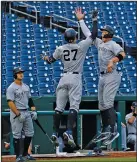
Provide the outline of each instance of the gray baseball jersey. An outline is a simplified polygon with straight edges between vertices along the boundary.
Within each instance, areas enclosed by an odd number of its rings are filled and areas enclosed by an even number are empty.
[[[14,138],[19,139],[22,137],[22,129],[24,132],[26,137],[32,137],[34,135],[34,131],[33,124],[30,112],[28,110],[28,103],[29,99],[31,96],[29,87],[25,84],[23,82],[21,86],[16,84],[14,81],[8,88],[6,94],[7,101],[8,100],[12,100],[16,106],[16,107],[20,112],[23,117],[24,115],[25,120],[22,124],[18,119],[18,118],[13,119],[16,115],[10,109],[10,119],[11,125],[13,136]]]
[[[114,100],[118,89],[120,85],[121,79],[121,74],[116,71],[116,63],[113,67],[113,71],[111,73],[107,73],[107,68],[109,61],[121,52],[123,52],[124,51],[122,47],[118,44],[115,42],[111,40],[105,43],[100,39],[98,38],[97,37],[93,43],[97,48],[98,50],[98,57],[100,72],[103,72],[107,74],[101,74],[99,78],[98,91],[99,109],[103,111],[104,110],[111,108],[114,106]]]
[[[102,71],[106,72],[107,68],[107,66],[110,60],[121,52],[124,52],[123,48],[118,44],[112,40],[109,41],[105,43],[100,39],[98,38],[97,37],[93,44],[97,47],[98,51],[98,56],[100,71],[101,73]],[[116,68],[116,63],[113,68],[114,71]]]
[[[131,124],[128,123],[128,121],[132,116],[134,114],[130,113],[128,114],[127,114],[125,119],[126,121],[128,131],[128,135],[130,133],[135,133],[136,135],[136,117],[133,123]]]
[[[70,109],[75,109],[77,112],[79,109],[79,105],[81,101],[82,91],[82,81],[81,74],[83,70],[83,65],[87,51],[92,42],[91,38],[89,36],[88,38],[82,41],[77,44],[75,43],[76,44],[69,43],[71,44],[66,44],[57,48],[54,53],[53,56],[56,60],[61,59],[64,65],[64,71],[68,72],[66,73],[64,73],[60,80],[56,90],[56,102],[57,106],[55,110],[57,110],[63,112],[66,104],[69,99],[70,105]],[[71,72],[77,72],[80,74],[74,74]]]
[[[114,99],[120,84],[121,80],[121,74],[116,71],[116,64],[114,65],[113,70],[111,73],[107,73],[107,67],[110,60],[118,54],[123,51],[124,51],[122,47],[115,42],[111,40],[105,43],[101,40],[101,39],[97,38],[93,41],[92,45],[94,45],[97,47],[98,51],[98,57],[100,72],[102,72],[105,74],[101,74],[99,78],[98,91],[99,109],[103,111],[103,110],[108,109],[114,107]],[[91,35],[91,33],[90,31],[83,20],[80,20],[79,22],[84,35],[86,36],[86,37]]]
[[[81,41],[77,44],[71,44],[73,43],[66,44],[57,48],[53,54],[53,56],[56,60],[60,59],[64,65],[64,71],[71,72],[77,72],[81,73],[83,70],[83,65],[86,54],[88,49],[92,42],[91,38],[89,37],[85,40]]]
[[[15,105],[16,105],[17,109],[27,109],[28,107],[28,101],[31,96],[29,86],[23,83],[22,84],[21,86],[16,84],[14,81],[8,88],[7,91],[6,95],[7,99],[7,100],[11,100],[14,101]]]

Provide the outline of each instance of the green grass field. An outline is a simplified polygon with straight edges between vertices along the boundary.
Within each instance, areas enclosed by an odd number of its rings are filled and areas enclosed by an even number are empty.
[[[50,162],[48,161],[53,162],[69,162],[67,161],[74,162],[136,162],[136,158],[134,157],[135,158],[128,157],[124,158],[75,158],[63,159],[61,160],[60,158],[55,160],[53,159],[54,160],[49,159],[51,160],[38,160],[35,162]]]
[[[135,162],[137,161],[136,157],[126,157],[122,158],[122,157],[117,158],[119,157],[115,157],[103,158],[95,157],[91,158],[93,157],[84,158],[80,157],[82,158],[66,158],[68,159],[62,158],[58,158],[54,159],[53,157],[53,159],[49,158],[51,159],[36,160],[36,162]],[[2,159],[2,162],[15,162],[15,160],[10,160]]]

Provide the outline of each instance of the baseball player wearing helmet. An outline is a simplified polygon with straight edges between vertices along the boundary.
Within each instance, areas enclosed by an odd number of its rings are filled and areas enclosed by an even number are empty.
[[[134,151],[136,151],[137,149],[137,140],[136,142],[137,134],[136,120],[137,112],[137,102],[133,102],[131,106],[131,108],[132,112],[126,115],[125,121],[126,119],[127,128],[128,132],[127,143],[131,143],[134,144]]]
[[[28,155],[28,148],[30,144],[32,138],[34,134],[34,131],[32,119],[35,120],[37,119],[37,115],[35,106],[31,97],[29,86],[25,84],[22,82],[24,75],[23,76],[24,71],[19,67],[15,68],[14,67],[13,73],[14,81],[8,88],[6,94],[7,101],[10,108],[10,119],[13,137],[13,144],[16,157],[16,162],[22,162],[26,160],[24,159],[35,160],[33,157],[29,156]],[[22,138],[22,130],[24,131],[25,137],[26,138]],[[32,112],[30,113],[28,110],[29,106],[30,107]]]
[[[87,51],[92,42],[92,38],[88,37],[84,40],[79,42],[80,43],[76,43],[76,35],[77,35],[75,30],[71,28],[67,28],[64,34],[64,37],[67,43],[57,48],[53,54],[54,55],[49,57],[47,56],[42,56],[42,59],[48,61],[46,62],[51,63],[59,59],[63,62],[64,66],[64,70],[63,75],[60,80],[56,90],[56,105],[54,119],[54,134],[53,132],[51,139],[56,143],[54,144],[58,144],[58,140],[57,139],[59,132],[59,128],[61,117],[66,105],[66,104],[69,99],[70,105],[68,117],[67,130],[63,134],[64,139],[68,142],[68,144],[72,146],[73,147],[75,147],[75,143],[72,135],[73,127],[74,124],[76,120],[77,114],[79,110],[79,105],[81,101],[82,91],[82,77],[83,65]]]
[[[114,32],[113,28],[107,25],[103,28],[101,29],[102,33],[102,39],[97,38],[98,29],[97,26],[97,15],[98,15],[97,11],[93,11],[92,18],[93,25],[92,30],[92,34],[91,33],[89,29],[87,27],[83,19],[84,17],[84,12],[83,14],[81,8],[77,8],[75,12],[80,24],[82,30],[84,35],[87,37],[94,35],[91,37],[95,39],[93,39],[93,45],[97,46],[98,52],[98,56],[100,72],[98,88],[98,93],[99,107],[101,114],[102,122],[102,126],[103,128],[99,136],[98,135],[95,139],[96,142],[104,140],[103,142],[106,146],[107,145],[113,142],[119,135],[119,133],[115,130],[116,114],[115,110],[114,109],[114,100],[121,81],[121,74],[117,72],[116,67],[116,63],[124,59],[125,55],[124,49],[118,44],[112,40],[114,33]],[[106,129],[109,124],[111,128],[109,133],[105,131],[107,131]]]

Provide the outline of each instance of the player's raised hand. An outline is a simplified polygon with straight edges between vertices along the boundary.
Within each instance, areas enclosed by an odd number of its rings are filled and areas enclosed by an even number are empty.
[[[81,7],[77,7],[75,10],[75,14],[78,20],[80,20],[84,19],[85,13],[86,12],[82,13],[82,11]]]
[[[114,64],[112,60],[110,60],[107,67],[107,72],[112,72]]]

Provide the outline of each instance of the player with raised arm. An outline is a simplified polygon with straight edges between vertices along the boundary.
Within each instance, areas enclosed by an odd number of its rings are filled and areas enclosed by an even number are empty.
[[[71,102],[70,103],[69,113],[68,115],[67,130],[63,134],[64,139],[68,141],[68,145],[69,144],[73,147],[75,147],[75,143],[73,137],[73,126],[76,120],[78,111],[79,111],[79,105],[81,101],[82,91],[82,79],[83,65],[86,55],[87,51],[89,47],[92,43],[92,38],[88,37],[84,40],[83,40],[78,43],[76,43],[76,34],[77,34],[75,30],[71,28],[67,29],[64,34],[64,37],[67,43],[57,48],[53,54],[54,55],[49,57],[47,56],[42,56],[42,59],[47,61],[50,64],[59,59],[61,60],[64,65],[64,68],[63,75],[60,80],[56,90],[56,105],[54,119],[54,132],[52,135],[51,139],[57,144],[58,144],[57,138],[59,133],[59,128],[61,117],[66,105],[67,101]]]
[[[102,40],[97,37],[98,30],[97,23],[97,15],[98,15],[97,11],[94,11],[92,17],[92,21],[93,25],[92,30],[92,34],[86,25],[83,19],[85,14],[83,13],[82,12],[81,8],[77,8],[75,12],[83,33],[86,37],[91,37],[89,36],[93,35],[93,42],[92,44],[96,46],[98,50],[98,57],[100,73],[99,80],[98,89],[98,93],[99,107],[101,115],[102,121],[102,130],[100,134],[95,137],[94,142],[98,142],[104,140],[103,143],[106,145],[108,145],[114,141],[119,135],[119,134],[115,128],[116,118],[116,113],[114,109],[114,100],[121,81],[121,75],[116,69],[116,63],[122,61],[125,57],[125,53],[123,48],[118,44],[114,41],[112,39],[115,33],[112,27],[107,25],[104,28],[100,29],[102,32]],[[107,129],[110,124],[110,132],[107,131]]]

